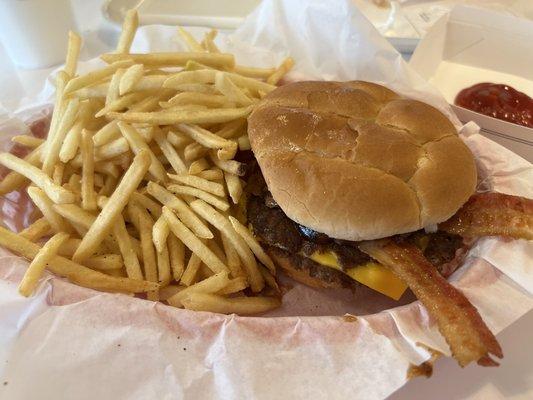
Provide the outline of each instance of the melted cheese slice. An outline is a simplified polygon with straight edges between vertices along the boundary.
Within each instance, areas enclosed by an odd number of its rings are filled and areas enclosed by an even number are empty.
[[[370,262],[353,268],[347,268],[344,272],[353,279],[395,300],[399,299],[405,291],[407,287],[392,271],[380,264],[375,262]],[[335,253],[331,251],[323,253],[315,252],[309,258],[322,265],[342,271]]]

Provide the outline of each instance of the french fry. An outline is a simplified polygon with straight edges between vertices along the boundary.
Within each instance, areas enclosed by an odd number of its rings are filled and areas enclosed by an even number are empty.
[[[251,145],[249,139],[247,135],[243,135],[239,137],[237,141],[238,143],[239,150],[243,151],[250,150],[251,150]]]
[[[185,164],[172,145],[166,138],[163,132],[159,131],[155,133],[155,140],[158,145],[166,158],[167,158],[175,172],[179,174],[187,171]]]
[[[178,84],[173,86],[171,90],[179,92],[193,92],[203,94],[220,94],[214,86],[209,84],[193,83],[184,83],[182,84]]]
[[[244,66],[236,65],[234,68],[234,72],[240,75],[251,78],[261,79],[265,79],[272,75],[276,71],[275,68],[259,68]]]
[[[276,85],[283,76],[292,68],[294,64],[294,60],[289,57],[284,60],[272,75],[268,77],[267,82],[267,83],[272,85]]]
[[[190,286],[196,282],[198,272],[203,261],[197,255],[193,253],[190,258],[180,279],[180,283],[186,286]]]
[[[54,235],[43,247],[39,249],[33,260],[26,271],[18,289],[20,294],[28,298],[32,294],[36,287],[40,277],[41,277],[47,265],[56,255],[59,248],[68,238],[68,234],[62,232]]]
[[[268,269],[261,265],[259,265],[259,268],[267,285],[268,286],[275,290],[278,294],[282,292],[281,291],[275,279],[275,274],[273,275]]]
[[[270,297],[238,297],[228,298],[212,294],[194,292],[189,294],[180,301],[186,309],[198,311],[209,311],[218,313],[229,314],[249,315],[267,312],[280,306],[281,302],[278,298]],[[181,293],[180,291],[177,295]]]
[[[30,135],[19,135],[11,137],[11,140],[13,143],[17,143],[26,147],[28,147],[34,149],[38,147],[43,143],[44,143],[44,140]]]
[[[48,269],[55,274],[67,278],[72,282],[81,286],[102,290],[137,293],[156,290],[160,286],[156,283],[125,278],[118,278],[109,276],[97,271],[92,270],[68,259],[60,256],[55,256],[48,265]],[[19,254],[28,259],[33,259],[39,251],[40,246],[0,226],[0,245]]]
[[[92,135],[90,132],[84,129],[82,132],[81,145],[81,151],[83,163],[82,164],[82,170],[81,189],[82,205],[83,209],[91,211],[96,210],[97,206],[96,201],[96,194],[94,188],[94,151]]]
[[[166,171],[161,163],[154,154],[150,148],[144,140],[136,129],[130,125],[125,123],[119,122],[118,126],[123,135],[127,140],[132,150],[135,154],[139,154],[144,151],[148,154],[151,160],[149,168],[150,173],[158,180],[162,182],[166,180]]]
[[[71,99],[68,103],[59,123],[57,129],[52,137],[47,140],[46,148],[46,152],[44,155],[42,171],[46,174],[51,176],[54,166],[59,161],[59,153],[64,140],[69,130],[73,125],[78,113],[80,107],[80,103],[78,99]]]
[[[130,149],[128,142],[124,137],[120,137],[114,140],[106,145],[98,147],[95,152],[95,159],[100,160],[98,161],[104,160],[108,160],[118,156],[129,151]]]
[[[126,122],[144,122],[156,125],[172,125],[180,123],[198,124],[207,123],[218,123],[227,122],[239,118],[246,118],[251,112],[253,107],[215,109],[199,110],[189,110],[167,111],[169,110],[150,112],[129,112],[123,113],[111,112],[106,115],[110,118],[117,119]]]
[[[59,160],[64,163],[68,162],[75,157],[79,147],[81,140],[81,134],[85,121],[83,117],[79,117],[70,130],[66,135],[64,141],[61,146],[59,154]]]
[[[215,86],[220,93],[227,97],[230,101],[234,102],[239,105],[247,106],[253,103],[252,99],[245,95],[243,91],[239,87],[233,83],[225,72],[217,72],[215,76]]]
[[[205,110],[209,109],[206,106],[197,104],[186,104],[188,105],[184,105],[172,106],[165,109],[166,112],[173,112],[188,111]],[[165,104],[164,102],[161,102],[160,105]]]
[[[48,134],[47,141],[44,145],[43,150],[41,154],[41,160],[44,160],[44,157],[47,152],[48,145],[51,142],[64,111],[65,107],[65,95],[64,90],[66,85],[70,78],[68,74],[64,71],[59,71],[56,77],[55,85],[56,87],[56,98],[53,110]]]
[[[132,127],[136,129],[139,134],[142,138],[147,144],[152,141],[154,132],[155,130],[153,126],[147,126],[143,124],[134,123],[133,125],[132,123]],[[153,151],[152,146],[151,149]]]
[[[241,264],[240,260],[239,255],[229,239],[229,237],[225,233],[221,231],[220,234],[222,243],[226,257],[227,264],[230,271],[231,275],[236,278],[244,275],[244,274],[241,268]]]
[[[197,174],[198,177],[208,180],[213,181],[222,180],[223,178],[223,171],[217,168],[213,169],[211,169],[203,171]]]
[[[168,236],[167,244],[169,251],[170,264],[174,280],[179,281],[183,273],[184,269],[185,247],[183,243],[175,236],[172,234]]]
[[[106,175],[104,179],[104,184],[102,188],[101,188],[99,192],[99,196],[110,196],[115,188],[118,181],[116,178],[110,175]]]
[[[238,203],[243,192],[242,184],[238,176],[225,171],[224,176],[228,192],[234,204]]]
[[[171,297],[180,291],[184,289],[184,287],[183,286],[173,285],[170,285],[160,288],[159,293],[159,300],[162,301],[166,301]]]
[[[108,271],[120,269],[124,267],[124,263],[122,257],[117,254],[106,254],[102,255],[98,255],[90,257],[85,260],[83,264],[89,268],[98,270],[103,271]]]
[[[210,240],[206,243],[209,249],[222,261],[226,264],[226,259],[224,251],[222,250],[218,244],[216,239],[214,240]],[[208,273],[211,273],[210,269]]]
[[[182,69],[186,71],[191,71],[207,69],[216,69],[200,63],[196,61],[190,60],[184,65],[186,66]],[[200,51],[204,51],[202,47]]]
[[[173,234],[186,246],[194,253],[215,273],[228,270],[226,265],[221,260],[217,258],[215,254],[181,222],[169,208],[163,206],[163,214]]]
[[[136,202],[142,207],[148,210],[152,216],[156,219],[160,217],[162,213],[162,206],[155,201],[151,199],[145,195],[138,192],[134,192],[131,197]]]
[[[224,233],[235,248],[239,255],[242,261],[247,273],[252,291],[256,292],[260,292],[264,286],[264,280],[257,266],[256,260],[246,243],[234,229],[229,220],[205,202],[199,199],[194,201],[190,204],[191,208],[220,231]]]
[[[231,102],[225,95],[209,94],[194,92],[182,92],[177,94],[162,105],[165,108],[182,105],[193,104],[203,105],[212,108],[220,108],[231,105]]]
[[[197,176],[189,175],[178,175],[168,174],[169,178],[175,181],[188,186],[194,187],[217,196],[225,197],[225,193],[223,185],[219,183],[206,180]]]
[[[147,211],[135,205],[139,226],[139,232],[141,241],[141,245],[143,257],[143,261],[145,276],[147,281],[156,282],[158,281],[157,265],[155,249],[154,249],[152,236],[153,222],[152,218]],[[157,301],[157,292],[148,292],[148,300]]]
[[[192,139],[180,132],[170,131],[168,131],[167,136],[167,140],[174,146],[178,148],[181,148],[191,143]]]
[[[42,213],[50,225],[53,231],[57,233],[62,232],[72,232],[72,230],[67,222],[55,211],[53,207],[53,203],[47,195],[39,188],[31,186],[33,187],[29,187],[27,191],[29,196],[33,202]]]
[[[153,231],[152,235],[154,244],[158,253],[162,253],[164,248],[167,244],[167,239],[170,233],[170,229],[165,219],[161,215],[156,221],[153,226]]]
[[[64,70],[68,74],[70,78],[74,77],[76,73],[78,60],[81,46],[81,39],[79,35],[74,32],[69,31],[68,36],[68,42],[67,53]]]
[[[203,49],[196,39],[188,32],[181,27],[179,25],[177,28],[179,34],[188,47],[191,52],[201,52],[204,50]]]
[[[22,160],[10,154],[0,154],[0,163],[12,170],[0,183],[0,196],[29,184],[30,197],[44,216],[18,235],[0,227],[0,244],[30,259],[37,257],[28,272],[25,293],[30,294],[46,264],[50,271],[86,287],[130,294],[145,291],[149,300],[168,300],[171,305],[195,309],[254,312],[274,307],[275,298],[227,299],[221,296],[247,296],[247,286],[257,294],[268,283],[270,293],[279,293],[275,279],[254,257],[269,266],[269,259],[243,225],[228,217],[242,213],[242,176],[247,166],[233,159],[239,148],[247,151],[250,147],[246,132],[246,120],[256,103],[276,86],[263,81],[276,83],[290,66],[289,60],[275,69],[235,66],[234,55],[220,52],[214,42],[217,30],[206,33],[201,44],[183,29],[177,30],[193,52],[131,54],[130,49],[138,24],[138,13],[132,9],[126,16],[116,52],[101,56],[108,66],[77,76],[76,72],[81,43],[79,35],[70,32],[65,68],[56,74],[56,99],[47,141],[19,134],[12,141],[34,150]],[[27,239],[37,241],[56,232],[78,235],[54,246],[55,236],[43,248]],[[236,207],[231,209],[229,196]]]
[[[220,53],[220,51],[216,45],[215,46],[214,40],[219,32],[215,29],[211,29],[210,31],[204,34],[204,39],[201,44],[204,49],[211,53]]]
[[[111,142],[121,137],[121,133],[118,125],[118,121],[111,121],[94,134],[93,139],[94,145],[98,147]]]
[[[95,171],[103,174],[113,176],[111,177],[117,178],[120,176],[120,172],[117,166],[110,162],[106,161],[97,161],[95,164]]]
[[[45,217],[41,217],[32,224],[20,232],[19,231],[19,236],[27,239],[30,241],[36,241],[44,236],[48,235],[51,231],[51,225]]]
[[[201,199],[222,211],[228,210],[229,206],[228,202],[207,192],[193,187],[173,184],[167,186],[167,189],[171,192],[179,195],[192,196]]]
[[[132,239],[128,233],[126,227],[124,220],[121,214],[118,214],[114,222],[113,229],[113,235],[119,246],[125,265],[128,278],[142,280],[143,276],[137,254],[133,246]]]
[[[75,238],[69,238],[62,244],[58,250],[57,254],[61,256],[67,257],[71,257],[74,253],[76,249],[81,241],[81,239]]]
[[[209,149],[196,142],[195,142],[188,144],[184,149],[184,157],[186,161],[193,161],[204,156],[206,154],[207,154]]]
[[[57,185],[62,185],[65,168],[65,164],[61,163],[59,163],[55,165],[52,177],[53,182]]]
[[[177,86],[184,84],[188,84],[195,83],[210,84],[215,82],[215,78],[217,71],[212,69],[205,69],[207,70],[184,71],[179,72],[175,74],[168,76],[164,83],[162,87],[170,88],[174,88]]]
[[[165,241],[162,251],[156,253],[157,257],[157,265],[158,281],[161,287],[165,287],[170,283],[171,277],[171,269],[170,265],[169,250]]]
[[[29,180],[26,176],[22,175],[15,171],[11,171],[6,175],[0,183],[0,195],[4,195],[8,193],[18,189],[27,184]],[[40,164],[40,156],[41,152],[44,147],[45,143],[43,144],[28,154],[24,159],[24,161],[33,166],[36,166]]]
[[[235,293],[245,289],[248,285],[247,281],[245,277],[240,276],[240,277],[235,278],[230,280],[224,288],[216,292],[217,295],[226,295]]]
[[[227,139],[232,138],[240,134],[246,134],[245,127],[246,123],[246,119],[241,118],[227,123],[219,130],[216,133],[216,135]]]
[[[205,223],[196,215],[184,201],[177,197],[167,190],[154,182],[149,182],[147,186],[148,193],[155,198],[162,204],[167,207],[176,212],[182,222],[199,237],[209,239],[213,238],[213,235]]]
[[[81,237],[85,236],[85,233],[91,226],[96,219],[96,216],[75,204],[64,204],[62,205],[53,205],[52,207],[54,211],[66,220],[71,223],[71,226],[76,229],[83,229],[84,235],[79,236]],[[106,234],[103,239],[104,243],[109,246],[113,250],[118,250],[118,247],[114,239],[110,234]]]
[[[210,152],[209,154],[212,161],[215,165],[222,170],[229,173],[240,176],[244,176],[246,172],[246,165],[240,162],[233,160],[220,160],[214,152]]]
[[[116,52],[118,53],[125,54],[129,53],[131,45],[133,41],[139,23],[138,19],[138,15],[136,9],[131,9],[127,11],[127,12],[123,22],[121,34],[117,45]]]
[[[109,231],[116,216],[122,212],[130,197],[146,174],[150,165],[151,159],[150,155],[145,151],[141,151],[134,159],[130,167],[124,175],[120,183],[109,199],[109,200],[83,239],[79,247],[73,257],[74,261],[82,261],[88,257],[96,248],[103,239],[103,235]]]
[[[162,88],[164,83],[168,77],[167,75],[145,75],[139,79],[133,86],[130,90],[133,91],[153,91],[153,92],[157,91],[161,93],[164,89]]]
[[[101,83],[103,84],[90,85],[92,86],[79,89],[72,93],[68,95],[69,98],[74,97],[81,99],[100,98],[105,98],[108,94],[109,87],[110,83]]]
[[[137,102],[146,96],[144,93],[134,92],[136,93],[129,93],[112,101],[103,108],[96,113],[95,116],[97,118],[105,116],[112,112],[119,111],[123,110],[127,108],[131,105]]]
[[[109,53],[101,55],[100,58],[107,63],[125,62],[128,61],[132,63],[140,63],[152,67],[179,66],[183,66],[190,60],[196,61],[209,66],[224,68],[232,68],[235,63],[233,54],[219,53],[191,52],[169,52],[166,53],[132,54],[115,54]]]
[[[188,172],[191,175],[195,175],[199,173],[204,170],[208,169],[209,165],[205,158],[202,158],[197,160],[190,164]]]
[[[105,98],[105,106],[107,106],[119,99],[120,95],[120,88],[119,90],[121,79],[127,69],[122,68],[118,68],[113,74],[109,84]]]
[[[229,146],[217,150],[217,158],[220,160],[230,160],[234,158],[237,152],[238,146],[237,142],[229,140],[230,144]]]
[[[184,298],[193,293],[214,293],[224,288],[229,282],[228,275],[226,271],[222,271],[217,273],[211,277],[188,287],[182,290],[175,295],[171,297],[167,300],[169,304],[176,307],[180,307],[182,305],[181,302]]]
[[[120,80],[119,89],[119,93],[121,96],[126,94],[131,91],[133,88],[142,77],[144,73],[144,66],[141,64],[134,64],[127,69],[122,76]]]
[[[202,128],[198,126],[186,124],[178,124],[177,126],[180,131],[186,134],[194,140],[203,146],[209,148],[215,149],[228,147],[232,145],[231,141],[221,138],[207,130]]]
[[[137,112],[148,112],[152,111],[157,108],[160,102],[161,98],[160,96],[154,96],[149,96],[136,103],[132,104],[128,107],[128,111]]]
[[[77,174],[72,174],[69,179],[68,184],[67,184],[70,190],[75,193],[81,195],[81,177]]]
[[[94,175],[94,185],[95,189],[98,188],[100,188],[104,186],[104,179],[103,175],[96,173]]]
[[[75,78],[71,79],[67,84],[64,90],[65,94],[69,94],[83,88],[100,81],[105,78],[114,74],[118,69],[123,68],[127,68],[134,63],[130,60],[124,60],[118,61],[101,69],[93,71]]]
[[[272,274],[276,274],[276,269],[274,264],[270,257],[266,254],[251,232],[242,224],[235,218],[229,215],[229,219],[232,225],[235,230],[242,238],[250,248],[257,258],[262,263],[267,267]]]

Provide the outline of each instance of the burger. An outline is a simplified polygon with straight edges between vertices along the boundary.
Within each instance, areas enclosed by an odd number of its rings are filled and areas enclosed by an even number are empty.
[[[475,309],[462,293],[449,284],[445,279],[457,268],[472,242],[479,236],[493,234],[532,239],[532,209],[531,200],[496,193],[476,194],[477,172],[474,157],[446,116],[430,105],[403,97],[383,86],[363,81],[341,82],[308,81],[284,85],[270,93],[259,103],[248,119],[248,132],[254,160],[250,165],[247,181],[247,219],[252,230],[276,264],[289,276],[306,285],[322,288],[356,287],[364,285],[394,299],[399,299],[408,288],[419,298],[436,321],[454,356],[462,366],[474,361],[482,365],[498,365],[490,356],[503,357],[500,346]]]

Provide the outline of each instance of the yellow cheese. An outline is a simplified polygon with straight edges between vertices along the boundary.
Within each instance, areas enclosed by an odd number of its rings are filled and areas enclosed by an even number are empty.
[[[344,272],[353,279],[395,300],[399,299],[405,291],[407,287],[392,271],[378,263],[372,262],[352,268],[348,268]],[[310,257],[313,261],[328,267],[340,270],[342,271],[335,253],[331,251],[322,253],[318,252],[313,253]]]
[[[336,254],[334,252],[330,251],[322,253],[315,251],[309,258],[318,263],[326,266],[340,270],[342,270],[338,262]]]

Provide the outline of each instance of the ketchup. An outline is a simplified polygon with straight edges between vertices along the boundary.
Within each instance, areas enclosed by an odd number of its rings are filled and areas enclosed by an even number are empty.
[[[508,85],[488,83],[480,83],[463,90],[459,92],[455,99],[455,104],[470,110],[502,120],[532,128],[533,128],[533,99],[528,96],[524,93],[518,91]]]

